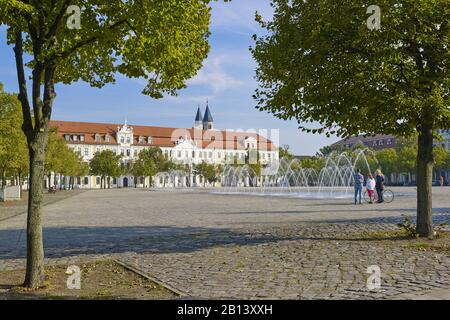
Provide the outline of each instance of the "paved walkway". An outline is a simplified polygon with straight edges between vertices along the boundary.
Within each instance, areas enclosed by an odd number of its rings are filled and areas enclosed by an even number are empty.
[[[363,299],[393,298],[408,294],[413,296],[438,289],[445,290],[450,289],[450,258],[448,254],[418,251],[385,241],[372,241],[361,236],[364,232],[393,229],[403,214],[414,216],[414,189],[400,188],[395,190],[399,195],[392,204],[354,206],[346,200],[306,200],[283,198],[219,195],[204,192],[192,193],[157,192],[131,189],[89,191],[46,206],[44,213],[46,255],[49,263],[69,264],[89,260],[113,257],[155,277],[190,296],[205,298],[222,298]],[[0,222],[0,270],[24,267],[24,228],[25,216],[21,215]],[[434,191],[435,222],[450,222],[450,189],[442,188]],[[371,291],[367,289],[367,266],[378,265],[381,270],[381,288]]]

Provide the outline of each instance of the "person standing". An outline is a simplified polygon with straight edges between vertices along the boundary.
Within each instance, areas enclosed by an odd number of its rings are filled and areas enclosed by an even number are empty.
[[[380,169],[376,170],[376,176],[375,180],[376,182],[375,187],[377,192],[378,198],[378,199],[377,203],[381,203],[384,202],[383,196],[384,184],[385,179]]]
[[[367,191],[369,198],[369,203],[372,204],[373,202],[374,196],[374,192],[376,184],[375,180],[370,172],[367,177],[366,186]]]
[[[354,198],[355,206],[359,200],[359,204],[363,203],[362,202],[362,191],[364,180],[364,176],[361,174],[360,169],[357,169],[355,173],[353,174],[354,180],[354,192],[355,190]]]

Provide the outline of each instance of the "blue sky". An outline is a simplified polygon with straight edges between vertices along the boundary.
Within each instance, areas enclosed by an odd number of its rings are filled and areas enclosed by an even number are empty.
[[[213,3],[210,45],[211,43],[211,52],[197,76],[188,81],[188,88],[180,92],[178,97],[167,97],[157,101],[141,94],[144,84],[139,80],[132,80],[119,76],[116,84],[107,86],[102,89],[91,88],[86,84],[81,82],[70,86],[57,85],[57,96],[52,118],[59,120],[84,121],[114,123],[123,123],[126,118],[130,124],[166,126],[175,127],[191,127],[199,103],[204,110],[207,98],[217,127],[221,129],[280,129],[280,144],[289,144],[293,153],[300,155],[313,155],[323,146],[339,140],[319,135],[306,134],[299,131],[296,121],[284,121],[275,118],[271,115],[257,110],[252,96],[258,84],[254,79],[256,65],[252,58],[248,48],[253,45],[251,34],[262,32],[254,21],[254,14],[257,10],[265,19],[270,18],[272,11],[267,0],[240,0],[229,3]],[[8,91],[17,91],[17,84],[12,47],[5,47],[6,32],[3,25],[0,29],[0,80]]]

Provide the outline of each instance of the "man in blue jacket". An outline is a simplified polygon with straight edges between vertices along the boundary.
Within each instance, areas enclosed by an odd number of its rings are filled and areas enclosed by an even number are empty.
[[[355,173],[353,174],[354,182],[354,189],[355,193],[354,194],[354,198],[355,206],[359,200],[359,204],[363,203],[362,202],[362,191],[364,180],[364,176],[361,174],[360,169],[357,169]]]

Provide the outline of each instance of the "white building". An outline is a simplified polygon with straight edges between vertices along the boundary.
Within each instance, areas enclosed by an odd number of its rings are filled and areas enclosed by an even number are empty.
[[[235,160],[239,163],[245,163],[250,154],[254,155],[258,153],[261,164],[268,164],[279,161],[278,148],[268,139],[254,132],[221,131],[214,128],[214,122],[208,105],[203,118],[199,107],[198,108],[193,127],[189,129],[185,128],[172,128],[148,126],[128,125],[126,121],[123,125],[78,122],[52,121],[51,126],[57,128],[58,132],[74,150],[80,154],[86,162],[90,162],[96,152],[100,152],[104,150],[111,150],[116,154],[122,156],[121,160],[124,164],[129,163],[138,156],[141,151],[150,147],[160,147],[167,159],[183,164],[192,165],[204,162],[212,164],[225,164]],[[100,177],[87,176],[77,178],[74,184],[81,188],[100,188]],[[130,176],[124,176],[117,178],[113,178],[112,187],[130,187],[135,185],[134,178]],[[149,178],[141,178],[135,183],[141,187],[149,186]],[[200,185],[194,176],[188,185]]]

